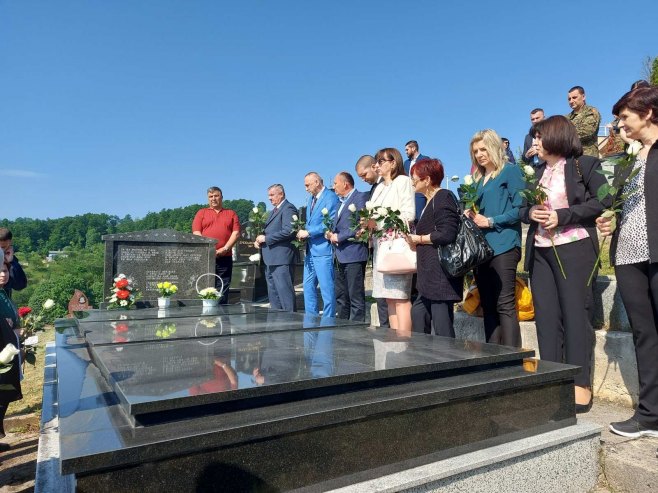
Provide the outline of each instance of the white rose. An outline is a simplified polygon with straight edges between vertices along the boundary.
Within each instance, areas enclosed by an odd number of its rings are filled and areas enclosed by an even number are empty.
[[[643,146],[641,142],[640,142],[636,140],[631,143],[626,151],[627,154],[631,156],[636,156],[639,152]]]
[[[294,221],[298,221],[298,216],[296,215],[292,215],[293,222]]]
[[[43,303],[43,307],[45,310],[49,310],[53,308],[55,304],[54,300],[50,299],[48,299]]]
[[[128,305],[128,301],[126,300],[122,300],[118,303],[122,306],[126,306]]]
[[[463,180],[465,185],[469,186],[473,184],[473,179],[471,175],[466,175]]]
[[[377,214],[381,217],[383,217],[387,215],[388,213],[388,209],[385,207],[379,207],[377,210]]]
[[[348,206],[348,210],[351,212],[356,212],[357,208],[356,208],[355,204],[351,204]]]
[[[370,201],[367,201],[365,204],[366,209],[369,211],[370,211],[374,208],[374,204]]]
[[[260,261],[261,256],[260,256],[259,252],[248,257],[249,261],[254,262]]]
[[[259,212],[259,209],[256,207],[255,206],[252,210],[255,214]]]
[[[0,353],[0,364],[6,365],[10,363],[19,352],[17,348],[13,344],[9,343],[4,348]]]
[[[523,169],[524,169],[524,173],[528,176],[531,177],[535,175],[535,171],[533,167],[529,165],[525,165]]]
[[[327,216],[329,212],[327,208],[323,208],[321,211],[322,215]]]

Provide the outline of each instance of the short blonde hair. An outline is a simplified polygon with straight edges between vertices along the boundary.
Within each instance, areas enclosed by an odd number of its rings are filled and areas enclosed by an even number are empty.
[[[485,147],[494,166],[494,170],[491,175],[491,179],[499,174],[507,160],[502,140],[498,134],[492,129],[485,129],[475,133],[470,142],[469,150],[472,163],[477,169],[473,174],[474,179],[478,180],[483,176],[485,172],[484,168],[477,161],[473,149],[473,144],[477,142],[483,142]]]

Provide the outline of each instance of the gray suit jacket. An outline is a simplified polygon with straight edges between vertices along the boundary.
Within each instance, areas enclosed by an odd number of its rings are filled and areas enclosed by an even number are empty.
[[[297,208],[286,199],[279,205],[279,209],[276,214],[271,213],[265,225],[265,242],[262,246],[262,259],[266,265],[284,265],[294,263],[297,250],[291,243],[295,236],[292,227],[292,216],[298,214]]]

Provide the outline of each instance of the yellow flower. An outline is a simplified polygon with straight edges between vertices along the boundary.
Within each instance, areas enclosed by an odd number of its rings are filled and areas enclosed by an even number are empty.
[[[157,287],[158,289],[162,289],[163,287],[163,283],[161,282],[159,283],[157,283]]]
[[[164,288],[167,289],[171,287],[171,283],[167,281],[163,283],[162,283]]]

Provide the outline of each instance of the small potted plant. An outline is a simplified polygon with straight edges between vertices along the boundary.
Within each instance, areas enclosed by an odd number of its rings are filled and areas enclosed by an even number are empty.
[[[158,302],[158,308],[168,308],[170,305],[170,297],[178,291],[177,286],[168,281],[157,283],[157,289],[159,293]]]
[[[199,296],[202,300],[203,303],[203,307],[212,307],[217,305],[221,294],[216,288],[212,287],[208,287],[203,289],[199,291]]]

